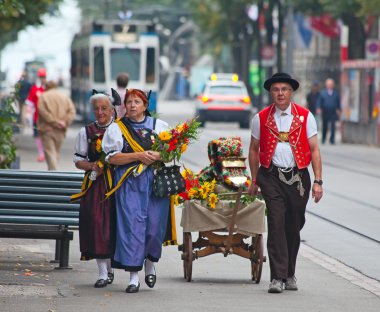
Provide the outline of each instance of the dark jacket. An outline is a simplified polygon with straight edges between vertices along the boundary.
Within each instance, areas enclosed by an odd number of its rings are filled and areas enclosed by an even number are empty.
[[[331,95],[328,94],[327,90],[322,90],[320,93],[319,98],[316,106],[322,110],[322,118],[325,120],[337,120],[339,115],[336,113],[341,111],[340,97],[339,93],[335,90],[334,89]]]

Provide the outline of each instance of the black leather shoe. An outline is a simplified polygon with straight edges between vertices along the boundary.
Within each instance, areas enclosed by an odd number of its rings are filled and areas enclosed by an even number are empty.
[[[128,285],[128,286],[125,291],[127,292],[125,293],[137,293],[139,290],[140,284],[139,282],[137,286],[133,284]]]
[[[98,279],[94,285],[95,288],[101,288],[106,287],[108,283],[107,280],[102,279]]]
[[[149,274],[145,276],[145,282],[149,288],[153,288],[155,286],[156,280],[156,275],[150,274]]]
[[[108,284],[112,284],[114,279],[114,273],[110,272],[108,274],[107,282]]]

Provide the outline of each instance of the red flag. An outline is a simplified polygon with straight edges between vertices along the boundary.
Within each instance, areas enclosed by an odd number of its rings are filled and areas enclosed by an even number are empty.
[[[330,15],[326,14],[322,14],[321,16],[315,16],[311,17],[311,27],[315,30],[330,38],[336,38],[340,33],[340,29],[338,24]]]

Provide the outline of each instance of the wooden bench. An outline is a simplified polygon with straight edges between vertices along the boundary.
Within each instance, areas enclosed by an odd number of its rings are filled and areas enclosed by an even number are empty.
[[[0,237],[5,238],[48,239],[56,240],[55,257],[54,262],[59,262],[58,269],[65,269],[69,268],[69,250],[70,240],[73,240],[73,233],[70,229],[79,227],[79,203],[69,203],[71,194],[79,193],[84,173],[76,172],[36,171],[6,170],[0,170]]]

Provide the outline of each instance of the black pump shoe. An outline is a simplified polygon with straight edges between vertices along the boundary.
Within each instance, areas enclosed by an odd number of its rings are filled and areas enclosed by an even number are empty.
[[[101,279],[99,279],[95,282],[94,287],[97,288],[101,288],[106,287],[108,283],[107,280]]]
[[[112,284],[114,279],[114,273],[110,272],[108,274],[107,282],[108,284]]]
[[[128,286],[125,291],[127,292],[125,293],[136,293],[138,292],[140,287],[140,283],[139,282],[137,286],[133,284],[128,285]]]
[[[155,286],[156,280],[156,275],[152,274],[149,274],[145,276],[145,281],[146,285],[150,288],[153,288]]]

